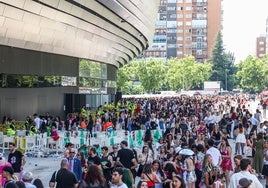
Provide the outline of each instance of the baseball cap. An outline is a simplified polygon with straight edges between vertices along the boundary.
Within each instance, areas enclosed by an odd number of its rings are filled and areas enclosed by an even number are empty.
[[[246,178],[241,178],[239,181],[239,185],[243,188],[245,188],[251,184],[252,182],[253,181]]]

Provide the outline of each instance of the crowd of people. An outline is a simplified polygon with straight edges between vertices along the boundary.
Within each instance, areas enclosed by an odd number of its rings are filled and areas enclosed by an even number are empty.
[[[267,131],[268,121],[262,118],[262,106],[258,105],[254,112],[249,97],[245,95],[227,95],[223,96],[215,95],[203,96],[193,96],[142,98],[131,98],[119,100],[119,106],[105,105],[100,107],[94,115],[84,112],[75,116],[69,115],[66,121],[60,121],[52,122],[54,128],[75,131],[79,128],[90,132],[103,131],[104,123],[111,122],[115,130],[122,129],[128,131],[144,129],[142,148],[129,147],[129,143],[124,140],[118,145],[113,145],[112,148],[105,146],[101,147],[101,153],[97,152],[96,147],[88,146],[87,153],[74,148],[72,143],[68,143],[59,170],[54,172],[49,183],[50,187],[62,188],[75,187],[112,187],[127,188],[138,187],[161,188],[193,188],[197,187],[218,188],[228,187],[235,188],[239,186],[244,188],[249,187],[259,188],[263,187],[259,180],[266,178],[266,187],[268,187],[268,148]],[[153,129],[159,129],[162,137],[157,141],[152,134]],[[44,118],[43,122],[49,122]],[[39,131],[41,126],[39,121]]]

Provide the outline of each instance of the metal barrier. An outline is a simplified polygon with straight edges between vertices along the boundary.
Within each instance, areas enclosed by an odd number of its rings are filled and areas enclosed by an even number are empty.
[[[76,132],[62,131],[58,131],[59,139],[55,140],[51,137],[46,134],[47,133],[42,134],[38,134],[29,136],[25,136],[21,134],[15,136],[11,136],[3,135],[3,132],[0,132],[0,147],[3,152],[9,148],[9,143],[14,142],[17,146],[19,148],[27,154],[30,154],[34,156],[41,156],[40,152],[48,154],[54,153],[58,154],[64,152],[66,143],[70,142],[73,143],[75,148],[77,149],[84,145],[88,146],[89,145],[98,145],[99,147],[106,146],[112,146],[116,144],[120,144],[121,140],[126,140],[129,144],[130,147],[141,148],[143,143],[142,138],[145,130],[140,130],[129,132],[130,131],[121,130],[109,132],[101,131],[103,132],[94,132],[90,136],[89,132],[81,130]],[[157,135],[159,135],[161,131],[155,130],[151,133],[157,140]]]

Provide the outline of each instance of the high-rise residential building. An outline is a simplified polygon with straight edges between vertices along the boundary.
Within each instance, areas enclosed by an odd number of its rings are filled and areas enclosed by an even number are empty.
[[[266,23],[266,52],[268,52],[268,18],[267,16]]]
[[[257,37],[256,42],[256,56],[259,58],[265,57],[264,56],[266,53],[266,36],[264,35],[260,35],[262,36]]]
[[[222,0],[160,0],[159,10],[158,12],[155,33],[152,45],[142,54],[145,57],[171,58],[173,57],[182,58],[188,55],[193,55],[196,59],[198,61],[202,62],[210,58],[212,49],[216,38],[217,33],[221,30],[222,12]]]

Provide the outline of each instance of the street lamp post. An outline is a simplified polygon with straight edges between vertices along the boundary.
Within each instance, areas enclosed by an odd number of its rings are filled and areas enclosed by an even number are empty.
[[[227,69],[225,69],[225,89],[227,92]]]

